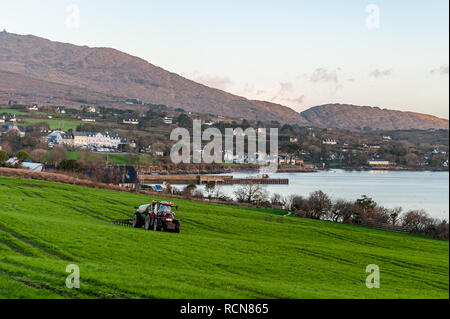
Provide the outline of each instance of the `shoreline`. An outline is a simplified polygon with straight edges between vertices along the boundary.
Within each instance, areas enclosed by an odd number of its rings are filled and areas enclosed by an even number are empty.
[[[323,169],[325,168],[308,169],[292,168],[294,169],[286,168],[278,168],[276,173],[317,173],[323,171],[339,170],[348,171],[392,171],[423,172],[449,172],[449,169],[429,168],[419,169],[415,168],[395,167],[365,167],[359,168],[337,167]],[[218,172],[216,172],[221,170],[216,170],[207,173],[201,172],[200,175],[205,174],[220,174],[238,172],[247,172],[256,173],[260,170],[253,168],[237,168],[232,170],[225,170]]]
[[[429,168],[419,169],[415,168],[395,167],[365,167],[359,168],[337,167],[331,168],[318,168],[314,169],[290,168],[278,168],[275,173],[317,173],[323,171],[339,170],[348,171],[390,171],[394,172],[398,171],[413,172],[449,172],[449,169]],[[235,167],[237,168],[219,169],[205,169],[197,170],[191,169],[185,170],[181,169],[177,170],[152,170],[152,174],[159,175],[212,175],[221,174],[244,173],[259,173],[259,169],[254,167]]]

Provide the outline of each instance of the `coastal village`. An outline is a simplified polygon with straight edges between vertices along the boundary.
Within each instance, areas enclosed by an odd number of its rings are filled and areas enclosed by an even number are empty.
[[[186,112],[182,109],[172,110],[161,106],[155,107],[142,105],[139,101],[128,102],[127,105],[138,106],[139,111],[122,111],[91,106],[82,106],[78,109],[59,106],[17,105],[12,102],[0,109],[0,149],[9,154],[5,165],[18,164],[16,152],[25,149],[30,155],[24,167],[36,170],[55,170],[59,163],[48,160],[52,153],[58,151],[65,155],[57,160],[80,160],[80,152],[94,154],[97,161],[102,158],[106,166],[114,165],[132,167],[155,174],[195,174],[200,172],[194,164],[176,168],[170,166],[169,151],[174,142],[167,140],[171,130],[177,127],[190,128],[194,119],[200,120],[203,128],[215,127],[221,130],[228,127],[256,127],[256,133],[261,132],[263,128],[278,127],[280,133],[279,153],[276,158],[259,152],[241,157],[233,152],[223,150],[220,154],[223,162],[233,162],[238,164],[219,167],[215,165],[202,165],[202,173],[230,172],[234,170],[248,170],[257,165],[277,164],[279,171],[302,172],[313,172],[318,170],[334,168],[369,169],[448,169],[448,145],[431,145],[421,152],[415,148],[411,154],[404,150],[398,151],[406,153],[402,162],[385,150],[408,144],[413,145],[408,141],[401,141],[399,137],[392,137],[389,132],[380,132],[374,136],[373,132],[360,132],[361,137],[356,141],[347,131],[306,127],[304,128],[258,122],[250,123],[243,119],[239,120],[229,119],[222,116],[208,116]],[[36,156],[34,148],[39,148],[41,156]],[[32,139],[34,146],[25,145]],[[203,152],[203,147],[192,152]]]

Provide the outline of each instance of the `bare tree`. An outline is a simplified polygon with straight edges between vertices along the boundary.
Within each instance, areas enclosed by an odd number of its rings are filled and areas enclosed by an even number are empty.
[[[334,204],[330,211],[329,217],[332,221],[337,222],[351,223],[354,211],[355,211],[355,206],[353,202],[350,202],[342,199],[338,199]]]
[[[428,226],[433,222],[433,219],[423,210],[411,210],[407,212],[403,215],[402,221],[402,225],[406,227],[412,231],[413,232],[419,233],[423,233],[427,227]]]
[[[302,211],[304,212],[309,211],[308,200],[302,196],[291,196],[290,201],[290,208],[293,210],[301,212]]]
[[[320,219],[325,216],[329,214],[330,209],[332,208],[332,204],[331,200],[328,195],[321,191],[317,191],[312,193],[311,193],[309,199],[308,197],[309,209],[309,213],[311,218],[316,219]]]
[[[397,208],[390,209],[390,223],[394,225],[396,225],[398,222],[398,220],[403,209],[402,207],[395,207]]]
[[[31,157],[34,162],[42,163],[45,162],[47,155],[47,151],[43,149],[35,149],[30,153]]]
[[[390,222],[391,221],[390,210],[384,207],[378,206],[374,208],[374,210],[369,219],[378,223],[386,224]]]
[[[207,192],[208,199],[212,199],[216,190],[216,183],[214,181],[210,181],[206,184],[205,188],[206,194]]]
[[[195,189],[192,193],[192,197],[200,199],[204,199],[204,195],[202,190],[200,189]]]
[[[90,160],[90,158],[91,152],[87,150],[80,150],[79,153],[79,160],[83,162],[84,164],[88,164]]]
[[[67,152],[64,147],[58,146],[51,150],[49,156],[49,162],[54,165],[56,165],[60,163],[63,160],[67,158]]]

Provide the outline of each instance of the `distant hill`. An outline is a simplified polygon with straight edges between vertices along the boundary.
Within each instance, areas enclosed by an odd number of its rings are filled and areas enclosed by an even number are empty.
[[[449,124],[448,120],[418,113],[383,110],[378,108],[333,104],[314,107],[300,114],[288,107],[270,102],[251,100],[197,83],[153,65],[144,60],[110,48],[94,48],[50,41],[36,36],[11,34],[6,32],[0,32],[0,103],[16,100],[22,103],[34,103],[60,105],[98,104],[111,107],[123,108],[127,107],[124,102],[126,98],[138,99],[144,102],[154,104],[163,104],[173,108],[179,108],[198,113],[221,115],[229,118],[268,121],[275,120],[281,123],[297,124],[303,126],[333,127],[347,129],[361,129],[365,128],[390,130],[411,129],[448,128]]]
[[[438,129],[449,129],[449,121],[430,115],[412,112],[406,112],[383,109],[377,107],[336,104],[329,104],[320,106],[313,107],[301,113],[301,115],[310,125],[320,127],[329,127],[354,130],[367,128],[385,130],[429,129],[431,128]]]
[[[216,89],[208,87],[157,67],[141,59],[110,48],[94,48],[50,41],[45,39],[30,35],[20,35],[0,32],[0,70],[6,71],[24,76],[77,88],[82,88],[108,95],[140,99],[145,102],[156,104],[162,104],[172,107],[202,113],[208,113],[236,118],[243,118],[259,120],[277,120],[283,122],[295,123],[301,121],[299,114],[288,107],[264,101],[253,101]],[[45,90],[36,94],[46,94]]]

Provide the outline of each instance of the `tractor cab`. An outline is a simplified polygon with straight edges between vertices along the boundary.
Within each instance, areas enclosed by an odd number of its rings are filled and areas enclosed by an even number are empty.
[[[162,215],[166,213],[172,213],[172,208],[173,204],[172,203],[162,202],[158,204],[158,214]]]
[[[173,205],[172,203],[166,202],[153,201],[151,205],[150,213],[152,213],[152,215],[161,216],[165,214],[166,213],[172,213],[172,209]]]

